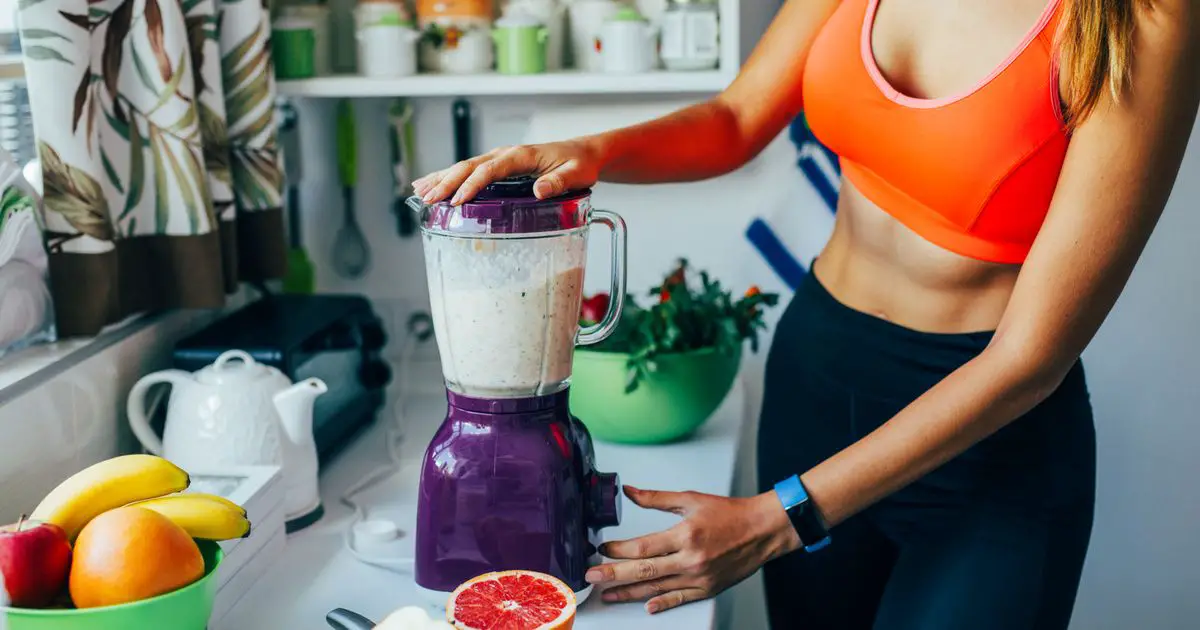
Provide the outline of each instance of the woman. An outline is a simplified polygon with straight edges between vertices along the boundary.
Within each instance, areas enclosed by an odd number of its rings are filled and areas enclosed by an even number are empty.
[[[645,599],[651,613],[715,595],[762,567],[773,628],[897,630],[1066,629],[1093,525],[1095,459],[1091,408],[1079,357],[1120,293],[1168,198],[1197,112],[1200,12],[1195,0],[1016,0],[1004,3],[897,0],[793,0],[787,2],[731,87],[712,100],[643,124],[569,141],[496,150],[418,180],[415,190],[427,200],[469,201],[488,182],[514,174],[537,173],[536,193],[543,198],[602,181],[633,183],[692,181],[724,174],[747,162],[803,110],[816,136],[841,156],[844,180],[833,234],[781,319],[769,354],[759,440],[761,495],[745,498],[626,489],[639,506],[679,513],[684,520],[669,530],[604,546],[604,555],[617,560],[589,572],[609,601]]]

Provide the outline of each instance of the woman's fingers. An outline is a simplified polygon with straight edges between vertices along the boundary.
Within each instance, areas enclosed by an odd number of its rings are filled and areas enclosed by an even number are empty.
[[[696,505],[696,494],[692,492],[680,492],[645,490],[626,485],[624,488],[626,496],[630,498],[639,507],[669,512],[677,514],[684,514]]]
[[[679,558],[679,554],[672,555],[601,564],[588,570],[585,576],[586,581],[592,584],[626,583],[641,582],[682,573],[685,565]]]
[[[492,159],[506,149],[498,148],[481,155],[459,162],[446,169],[432,173],[414,181],[414,191],[421,196],[424,203],[433,203],[444,199],[457,189],[466,178],[480,165]]]
[[[441,171],[435,171],[413,181],[412,186],[415,194],[422,197],[434,186],[441,176]]]
[[[686,588],[668,592],[653,598],[646,604],[646,609],[649,613],[653,614],[674,608],[693,601],[697,601],[705,598],[709,596],[706,591],[698,588]]]
[[[678,551],[680,547],[679,537],[671,529],[628,540],[608,542],[602,545],[600,551],[604,556],[614,559],[637,559],[663,556]]]
[[[472,171],[480,164],[490,159],[486,156],[479,156],[458,163],[441,172],[441,177],[422,198],[425,203],[432,203],[441,201],[455,191]]]
[[[516,174],[533,172],[537,170],[538,164],[537,151],[530,147],[514,147],[499,150],[493,153],[490,159],[478,164],[460,184],[456,193],[450,203],[457,204],[471,200],[477,193],[489,184],[500,179]]]
[[[582,171],[576,161],[572,160],[540,176],[534,184],[534,193],[537,198],[544,199],[567,193],[567,192],[588,186],[595,182],[586,181]]]
[[[602,593],[602,600],[608,602],[623,602],[643,600],[663,595],[673,591],[694,588],[692,583],[694,579],[687,576],[671,576],[645,582],[609,588]]]

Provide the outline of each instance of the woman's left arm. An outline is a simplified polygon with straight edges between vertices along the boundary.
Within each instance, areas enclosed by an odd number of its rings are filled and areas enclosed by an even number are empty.
[[[1152,9],[1140,9],[1131,86],[1117,101],[1108,95],[1074,132],[1050,211],[1019,276],[1005,314],[989,347],[936,385],[878,429],[800,476],[815,504],[831,527],[909,484],[1025,414],[1054,391],[1088,345],[1122,291],[1169,198],[1200,104],[1200,37],[1200,8],[1195,0],[1158,0]],[[599,582],[624,582],[607,599],[652,598],[647,607],[653,612],[715,594],[749,575],[764,561],[795,550],[800,544],[773,492],[746,499],[632,490],[629,496],[641,506],[680,512],[686,519],[672,530],[605,546],[605,555],[630,560],[602,566],[591,575]]]

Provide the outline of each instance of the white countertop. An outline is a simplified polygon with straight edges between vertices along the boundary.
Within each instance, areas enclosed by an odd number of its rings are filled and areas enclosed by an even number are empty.
[[[391,611],[407,605],[424,605],[411,576],[359,563],[343,547],[343,536],[352,512],[338,501],[342,491],[386,461],[382,440],[383,419],[357,440],[322,474],[321,487],[326,514],[320,522],[289,537],[282,555],[213,630],[326,630],[325,613],[341,606],[378,621]],[[731,492],[744,406],[740,379],[715,415],[690,439],[669,445],[631,446],[595,442],[597,465],[601,471],[619,473],[622,482],[649,489],[690,490],[726,495]],[[417,477],[421,455],[445,413],[444,395],[432,395],[426,387],[424,393],[414,393],[409,404],[409,436],[402,448],[407,465],[398,476],[354,497],[368,508],[370,518],[391,518],[404,530],[405,553],[411,556]],[[641,603],[609,604],[592,595],[581,608],[574,627],[578,630],[665,628],[696,630],[714,627],[717,617],[715,600],[694,603],[654,616],[647,615]],[[622,497],[623,522],[619,527],[605,530],[605,540],[627,538],[671,527],[679,518],[670,514],[641,510]]]

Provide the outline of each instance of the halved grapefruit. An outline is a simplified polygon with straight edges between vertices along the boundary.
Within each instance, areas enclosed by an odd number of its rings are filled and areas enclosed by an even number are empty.
[[[571,588],[557,578],[537,572],[512,570],[483,574],[462,584],[451,594],[447,606],[447,620],[460,630],[571,630],[576,614],[576,597]]]

